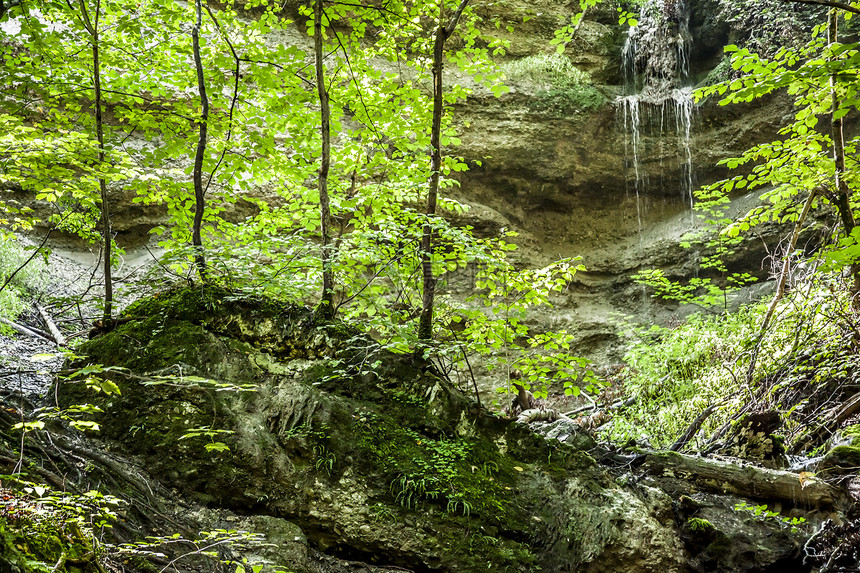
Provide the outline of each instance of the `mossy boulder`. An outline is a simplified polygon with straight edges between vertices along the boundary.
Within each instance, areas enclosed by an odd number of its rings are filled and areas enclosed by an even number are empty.
[[[585,451],[539,437],[525,427],[489,414],[423,364],[383,351],[347,324],[315,322],[311,311],[215,289],[198,287],[174,290],[140,302],[126,312],[134,318],[80,348],[87,357],[70,366],[78,369],[99,364],[112,369],[90,375],[110,379],[122,394],[94,395],[77,378],[63,385],[59,394],[63,405],[87,401],[100,406],[101,437],[115,449],[137,456],[157,480],[201,503],[247,515],[270,515],[298,525],[311,548],[337,556],[421,570],[460,571],[682,571],[683,554],[667,497],[656,489],[622,489]],[[296,571],[309,570],[300,561],[282,564]]]
[[[91,535],[83,533],[77,522],[47,506],[16,497],[12,490],[5,490],[6,506],[4,516],[0,517],[0,573],[94,573],[101,570],[97,562],[98,556],[93,553],[93,541]]]
[[[854,424],[842,428],[832,436],[828,443],[829,449],[818,464],[817,469],[820,473],[836,475],[856,474],[856,470],[860,465],[860,424]]]

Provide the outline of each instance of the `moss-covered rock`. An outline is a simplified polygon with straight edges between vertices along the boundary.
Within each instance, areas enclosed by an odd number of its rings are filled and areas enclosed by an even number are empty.
[[[102,372],[116,384],[122,395],[92,396],[80,381],[64,384],[61,402],[96,401],[105,412],[98,418],[104,439],[141,458],[156,479],[204,504],[238,512],[276,516],[297,524],[312,547],[340,557],[356,557],[418,570],[473,571],[481,570],[544,571],[622,570],[681,571],[682,549],[672,521],[669,499],[655,490],[636,493],[618,487],[585,451],[539,437],[524,427],[489,415],[450,385],[405,357],[385,353],[344,324],[315,324],[310,311],[258,299],[243,299],[213,288],[185,288],[142,301],[128,311],[135,319],[82,346],[87,358],[71,366],[99,364],[128,368]],[[305,565],[298,562],[284,564],[300,572]]]
[[[4,510],[0,520],[0,573],[93,573],[102,569],[97,564],[98,555],[93,551],[94,543],[90,534],[83,532],[76,521],[46,505],[28,500],[24,497],[18,498],[12,490],[4,490]]]

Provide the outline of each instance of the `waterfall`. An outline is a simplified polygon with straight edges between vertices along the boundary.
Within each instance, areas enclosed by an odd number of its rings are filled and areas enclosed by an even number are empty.
[[[689,56],[691,41],[688,24],[689,17],[684,0],[649,0],[642,5],[638,25],[630,28],[621,53],[624,93],[615,100],[618,122],[625,132],[625,170],[635,192],[637,201],[637,214],[640,230],[642,215],[641,196],[649,189],[668,194],[677,188],[683,201],[692,206],[694,181],[692,165],[691,134],[693,115],[692,89],[689,85]],[[659,170],[644,164],[646,138],[649,143],[647,157],[659,157]],[[678,175],[667,176],[667,170]],[[672,165],[665,165],[667,156]]]

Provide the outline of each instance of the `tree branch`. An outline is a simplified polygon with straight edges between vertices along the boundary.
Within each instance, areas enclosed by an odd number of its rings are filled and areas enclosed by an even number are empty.
[[[225,146],[215,166],[210,173],[203,194],[207,193],[216,172],[222,163],[227,150],[227,145],[232,137],[234,112],[238,97],[240,73],[240,59],[235,49],[226,32],[221,28],[220,24],[207,4],[205,9],[226,42],[231,52],[235,62],[234,79],[234,87],[229,110],[228,131],[225,141]]]
[[[453,16],[448,25],[444,31],[445,35],[445,39],[448,39],[453,33],[463,12],[467,6],[470,0],[463,0],[459,6]]]
[[[860,9],[857,8],[849,4],[832,0],[783,0],[783,2],[790,3],[796,3],[818,5],[826,6],[843,10],[860,15]]]

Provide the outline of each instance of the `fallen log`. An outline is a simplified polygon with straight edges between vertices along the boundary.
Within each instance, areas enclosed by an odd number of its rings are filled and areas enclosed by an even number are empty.
[[[606,410],[619,409],[619,408],[631,406],[637,401],[636,397],[631,397],[624,400],[619,400],[603,408]],[[569,417],[573,417],[585,411],[598,408],[600,406],[596,403],[590,403],[568,412],[567,412],[562,415]]]
[[[35,306],[40,315],[47,326],[51,335],[58,346],[65,346],[66,342],[65,338],[59,330],[55,323],[47,312],[42,306],[37,304]]]
[[[38,330],[31,327],[21,325],[0,316],[0,322],[8,326],[20,334],[49,342],[54,342],[48,334],[43,332],[39,332]]]
[[[724,494],[734,494],[753,498],[784,501],[796,506],[813,507],[830,507],[842,500],[843,496],[839,489],[810,475],[758,467],[741,461],[731,462],[681,454],[677,452],[656,452],[647,454],[643,467],[645,472],[656,477],[676,478],[690,482],[703,489]]]
[[[561,418],[570,419],[554,410],[550,409],[532,408],[521,412],[517,418],[517,422],[522,423],[527,423],[539,421],[551,422]]]

